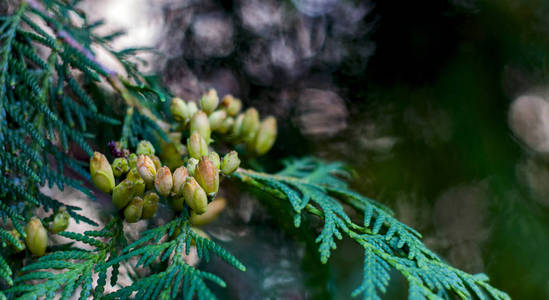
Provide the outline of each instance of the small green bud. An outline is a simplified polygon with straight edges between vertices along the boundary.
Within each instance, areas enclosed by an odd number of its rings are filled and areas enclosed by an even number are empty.
[[[93,183],[102,191],[106,193],[110,193],[114,187],[115,181],[112,169],[106,157],[102,154],[98,152],[94,152],[94,154],[90,160],[90,172]]]
[[[256,109],[254,108],[250,108],[244,113],[244,117],[242,121],[242,126],[240,135],[246,138],[254,134],[260,126],[259,115]]]
[[[137,169],[141,177],[145,182],[147,184],[152,184],[154,180],[156,173],[156,168],[154,164],[154,163],[150,157],[143,155],[139,155],[137,162]]]
[[[130,169],[136,168],[137,164],[137,158],[138,158],[137,154],[133,153],[129,155],[128,158],[127,158]]]
[[[181,166],[174,171],[173,176],[173,193],[177,196],[182,195],[182,189],[189,175],[187,169],[183,166]]]
[[[190,118],[191,117],[189,109],[187,104],[181,99],[177,97],[174,97],[170,105],[170,111],[172,116],[174,120],[180,123],[186,123]]]
[[[190,220],[193,226],[202,226],[210,223],[215,220],[218,216],[225,208],[227,204],[225,198],[220,197],[214,200],[207,205],[207,211],[200,215],[197,214],[192,210]]]
[[[219,103],[219,99],[217,93],[214,89],[210,89],[200,98],[200,103],[202,110],[208,114],[212,113],[217,107]]]
[[[143,199],[140,197],[134,197],[124,211],[124,215],[126,222],[130,223],[134,223],[140,220],[143,210]]]
[[[190,100],[187,104],[187,108],[189,112],[189,120],[198,112],[198,108],[196,103],[191,101]]]
[[[119,177],[127,173],[130,169],[130,167],[127,159],[125,158],[119,157],[114,160],[112,165],[113,173],[116,177]]]
[[[139,196],[143,195],[145,188],[145,182],[141,177],[141,176],[135,167],[134,169],[131,169],[126,178],[126,179],[131,181],[134,185],[132,189],[133,189],[134,195],[132,196]],[[130,199],[132,198],[131,196]]]
[[[134,181],[138,180],[142,180],[141,176],[137,170],[137,168],[132,168],[127,174],[126,179]]]
[[[193,177],[189,177],[189,179],[185,184],[183,189],[183,193],[185,201],[190,208],[198,214],[204,213],[207,209],[207,196],[205,192],[195,179]]]
[[[216,130],[222,126],[227,114],[226,112],[222,110],[218,110],[210,114],[208,118],[211,130]]]
[[[223,98],[222,103],[222,107],[226,110],[228,115],[231,116],[236,116],[240,111],[242,106],[242,102],[231,95],[227,95]]]
[[[222,134],[226,134],[232,127],[234,123],[234,119],[231,117],[227,117],[222,123],[220,127],[218,128],[217,129],[218,132]]]
[[[148,141],[147,140],[143,140],[139,142],[137,146],[136,153],[138,155],[146,155],[151,156],[155,154],[155,150],[153,145]]]
[[[154,191],[148,191],[143,198],[143,208],[141,218],[144,219],[148,219],[152,218],[155,214],[157,210],[158,207],[159,197]]]
[[[196,168],[194,175],[193,175],[196,180],[208,195],[215,195],[219,188],[219,170],[215,166],[213,162],[207,157],[203,156],[200,160]]]
[[[262,155],[266,153],[270,150],[274,143],[276,139],[277,133],[277,126],[276,119],[271,116],[262,121],[257,133],[255,137],[255,151],[258,155]]]
[[[66,206],[62,206],[62,208],[61,206],[56,214],[55,213],[54,219],[49,225],[49,231],[55,234],[60,232],[66,230],[69,224],[70,216],[66,210]]]
[[[116,209],[122,209],[127,206],[127,205],[136,194],[135,189],[135,184],[133,180],[126,179],[121,182],[113,189],[112,200],[113,204],[118,208]]]
[[[208,157],[212,162],[217,169],[221,168],[220,167],[220,159],[219,154],[214,151],[211,151],[208,155]]]
[[[196,168],[196,167],[198,164],[199,160],[194,158],[189,158],[186,165],[187,170],[189,174],[189,175],[193,176],[195,172]]]
[[[163,196],[168,196],[170,193],[172,189],[173,185],[173,178],[170,169],[166,166],[159,168],[157,172],[156,171],[155,184],[155,188],[158,193]]]
[[[198,132],[206,141],[206,143],[209,143],[210,139],[211,132],[209,122],[207,115],[204,112],[200,111],[196,113],[195,114],[191,120],[190,127],[190,133]]]
[[[47,245],[48,237],[47,231],[42,224],[41,220],[35,217],[33,217],[27,224],[25,230],[27,236],[25,240],[27,246],[31,253],[37,256],[43,256],[45,253]]]
[[[230,134],[232,138],[238,139],[242,134],[242,127],[244,116],[244,114],[239,114],[236,118],[233,125],[231,129],[231,133]]]
[[[221,170],[223,174],[228,175],[232,174],[235,170],[237,170],[241,162],[236,151],[233,150],[224,156],[223,161],[221,164]]]
[[[206,140],[197,132],[196,131],[192,133],[192,135],[188,138],[187,143],[187,147],[190,157],[198,159],[202,156],[208,155],[208,148]]]
[[[155,166],[156,171],[157,170],[161,167],[162,167],[162,165],[161,161],[159,157],[155,155],[151,156],[150,156]]]

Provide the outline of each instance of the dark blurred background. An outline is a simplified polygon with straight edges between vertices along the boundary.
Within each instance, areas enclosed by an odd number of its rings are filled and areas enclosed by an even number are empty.
[[[549,2],[541,0],[364,1],[310,0],[272,1],[268,0],[210,1],[97,0],[86,3],[85,7],[94,17],[107,17],[108,30],[126,28],[130,34],[119,42],[118,47],[144,45],[157,47],[160,55],[146,56],[151,64],[145,68],[160,74],[160,79],[176,94],[186,100],[196,100],[206,88],[215,87],[220,95],[229,93],[258,108],[262,115],[273,114],[279,119],[280,135],[270,157],[314,155],[331,160],[343,160],[357,170],[354,186],[358,191],[391,207],[399,219],[422,232],[426,243],[453,265],[469,272],[486,272],[495,286],[507,292],[515,299],[549,299],[549,106],[547,102],[549,65]],[[228,297],[244,299],[280,298],[285,299],[326,298],[347,299],[362,277],[362,252],[351,242],[344,240],[327,266],[320,266],[314,243],[301,241],[314,227],[314,223],[299,230],[279,231],[280,221],[271,217],[249,195],[229,197],[230,208],[219,222],[207,228],[209,233],[221,242],[248,266],[246,274],[237,273],[220,263],[213,267],[224,272],[228,287],[219,293]],[[396,274],[386,299],[405,299],[406,284]]]

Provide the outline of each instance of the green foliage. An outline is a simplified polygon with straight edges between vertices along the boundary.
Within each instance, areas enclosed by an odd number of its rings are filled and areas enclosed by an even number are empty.
[[[349,173],[340,163],[327,164],[312,158],[304,159],[287,161],[285,169],[274,175],[245,170],[239,170],[234,176],[244,182],[278,198],[288,200],[293,208],[294,225],[299,228],[304,211],[323,219],[324,225],[316,240],[319,245],[320,258],[323,264],[327,262],[331,253],[336,247],[336,239],[342,239],[344,235],[352,239],[364,248],[364,278],[360,286],[353,292],[353,296],[363,295],[363,299],[381,299],[380,294],[384,293],[389,283],[391,269],[398,271],[409,282],[409,299],[452,299],[455,295],[462,299],[510,299],[508,295],[489,285],[487,276],[483,274],[472,275],[452,267],[427,248],[420,240],[421,234],[394,218],[390,210],[376,202],[350,190],[343,179],[351,177]],[[355,222],[345,213],[342,203],[349,205],[363,216],[363,221],[359,223]]]
[[[118,120],[103,113],[107,108],[99,108],[89,91],[91,87],[98,87],[100,83],[111,83],[117,93],[117,98],[131,108],[135,107],[134,119],[140,122],[134,122],[129,136],[134,140],[138,137],[156,138],[155,132],[162,132],[157,124],[149,120],[156,117],[145,107],[152,101],[163,100],[166,96],[148,85],[148,79],[138,72],[136,63],[126,58],[139,49],[115,52],[108,43],[111,37],[98,36],[92,32],[101,24],[90,24],[83,13],[74,8],[74,4],[66,1],[44,1],[44,5],[37,1],[21,1],[19,9],[12,15],[0,18],[0,146],[0,215],[11,222],[20,234],[24,235],[21,224],[30,217],[33,208],[42,207],[48,211],[55,210],[64,204],[41,193],[39,187],[47,185],[52,188],[55,184],[62,191],[67,184],[94,198],[90,191],[81,181],[65,175],[66,170],[71,170],[79,174],[82,179],[88,179],[87,165],[68,155],[82,149],[88,156],[93,152],[88,140],[95,138],[95,132],[89,132],[90,126],[121,125]],[[127,72],[132,81],[121,79],[116,73],[97,62],[91,49],[92,44],[101,46],[114,56]],[[78,213],[79,207],[66,205],[69,213],[77,222],[96,223]],[[0,277],[12,284],[11,272],[0,272]],[[0,238],[4,244],[10,240],[6,234],[1,234]]]

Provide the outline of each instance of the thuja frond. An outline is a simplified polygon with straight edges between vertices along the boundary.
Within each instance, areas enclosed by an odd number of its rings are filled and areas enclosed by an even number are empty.
[[[348,171],[339,163],[326,164],[313,158],[287,161],[285,169],[274,175],[240,169],[234,176],[246,184],[253,186],[275,197],[289,201],[293,209],[294,225],[298,227],[305,212],[323,219],[324,225],[316,240],[319,245],[320,258],[323,264],[327,262],[332,250],[336,248],[336,240],[342,239],[344,235],[354,240],[364,248],[364,278],[360,286],[353,292],[353,296],[363,295],[363,299],[381,299],[380,295],[384,293],[389,282],[391,269],[398,271],[409,282],[409,299],[451,299],[456,296],[462,299],[510,299],[508,295],[491,286],[484,274],[471,275],[447,264],[421,242],[421,235],[413,229],[395,219],[389,209],[370,199],[350,190],[344,180],[349,177]],[[357,224],[344,211],[343,204],[348,204],[363,215],[363,223]]]
[[[112,267],[112,276],[116,277],[117,265],[110,264],[106,267],[112,255],[126,243],[123,233],[122,221],[115,217],[104,229],[96,231],[88,231],[83,234],[68,232],[61,232],[60,235],[75,241],[81,242],[90,246],[93,250],[88,250],[72,247],[62,250],[49,253],[21,269],[21,274],[14,280],[15,286],[5,291],[10,297],[21,299],[35,299],[39,295],[44,295],[48,300],[60,293],[63,300],[74,296],[80,287],[79,299],[89,299],[92,295],[99,299],[103,294],[106,281],[107,268]],[[94,286],[92,285],[94,274],[99,278]]]
[[[162,294],[164,299],[193,299],[196,295],[197,299],[215,299],[214,295],[206,285],[206,281],[210,281],[224,287],[226,283],[218,276],[198,269],[190,265],[184,260],[184,256],[188,255],[192,245],[196,247],[198,257],[207,263],[212,255],[216,255],[237,269],[244,271],[245,267],[241,262],[213,241],[200,235],[191,228],[185,211],[181,216],[161,226],[149,230],[142,233],[141,238],[129,245],[120,252],[120,256],[111,260],[101,268],[107,268],[127,260],[132,257],[140,257],[134,267],[146,267],[152,264],[159,264],[164,266],[161,271],[139,279],[132,284],[108,295],[107,298],[126,299],[135,294],[135,299],[154,299]]]
[[[65,175],[67,170],[75,171],[84,179],[88,179],[87,165],[72,158],[70,154],[79,148],[89,155],[93,152],[88,140],[96,136],[88,131],[90,124],[121,125],[120,121],[108,115],[113,112],[99,105],[89,91],[89,86],[99,87],[98,82],[110,84],[117,93],[117,98],[135,112],[127,125],[132,128],[128,136],[153,140],[158,136],[165,137],[157,116],[148,109],[152,102],[166,99],[165,91],[154,89],[138,70],[135,62],[129,61],[128,56],[138,50],[114,51],[106,39],[98,36],[92,31],[101,24],[89,24],[84,13],[65,1],[45,1],[27,0],[21,2],[18,10],[13,15],[3,16],[0,20],[0,146],[0,197],[1,201],[0,212],[4,218],[8,217],[24,237],[17,215],[26,219],[31,216],[26,212],[35,207],[43,207],[47,210],[56,209],[64,204],[41,194],[40,187],[47,184],[51,187],[55,185],[62,190],[68,185],[92,197],[90,191],[78,180]],[[126,70],[129,79],[124,78],[95,59],[91,45],[98,45],[109,51]],[[75,220],[94,224],[96,223],[76,213],[77,208],[68,205],[68,212]]]

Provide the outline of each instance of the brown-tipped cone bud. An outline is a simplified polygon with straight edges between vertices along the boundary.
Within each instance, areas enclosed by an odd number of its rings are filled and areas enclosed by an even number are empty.
[[[113,204],[118,208],[116,209],[122,209],[127,206],[127,205],[135,195],[135,185],[133,181],[128,179],[126,179],[121,182],[113,189],[112,200]]]
[[[127,157],[127,158],[130,169],[136,168],[137,164],[137,158],[138,158],[137,154],[133,153]]]
[[[226,110],[228,115],[231,116],[236,116],[240,111],[242,106],[242,102],[231,95],[227,95],[223,98],[222,103],[222,107]]]
[[[173,185],[173,178],[170,169],[166,166],[159,168],[156,173],[155,182],[155,188],[158,193],[163,196],[168,196],[170,193],[172,189]]]
[[[189,179],[185,184],[183,190],[183,194],[185,201],[190,208],[198,214],[204,213],[207,209],[207,196],[205,192],[195,179],[193,177],[189,177]]]
[[[217,193],[219,186],[219,170],[215,166],[213,162],[207,157],[203,156],[200,160],[195,170],[194,177],[198,183],[204,190],[208,195],[214,195]]]
[[[190,125],[190,130],[191,134],[194,132],[198,132],[206,141],[206,143],[209,143],[210,139],[211,131],[208,118],[206,114],[207,113],[201,112],[203,111],[199,111],[192,117]]]
[[[274,143],[276,139],[277,133],[277,126],[276,119],[271,116],[263,120],[257,133],[255,137],[255,151],[258,155],[262,155],[266,153],[270,150]]]
[[[227,117],[223,122],[219,128],[218,127],[217,131],[222,134],[226,134],[232,127],[234,123],[234,119],[231,117]]]
[[[202,226],[210,223],[216,219],[220,213],[224,210],[226,206],[226,199],[221,197],[214,200],[207,205],[207,210],[204,214],[199,215],[194,212],[195,211],[191,212],[191,218],[190,218],[192,225],[197,226]]]
[[[134,197],[125,209],[124,211],[124,215],[126,222],[130,223],[134,223],[140,220],[142,215],[143,209],[143,199],[140,197]]]
[[[172,99],[172,101],[170,105],[170,111],[173,119],[178,122],[180,123],[184,123],[188,121],[191,117],[189,109],[186,103],[181,99],[176,97]]]
[[[217,169],[221,168],[220,167],[220,163],[221,163],[219,154],[217,152],[213,151],[211,151],[208,155],[208,157],[212,162]]]
[[[144,219],[149,219],[153,217],[154,217],[158,207],[159,197],[154,191],[149,191],[144,195],[143,200],[143,208],[141,218]]]
[[[137,162],[137,169],[141,177],[146,182],[144,183],[149,184],[153,183],[156,173],[156,168],[154,164],[154,163],[150,157],[143,155],[139,155]]]
[[[183,187],[189,175],[187,169],[183,166],[181,166],[174,171],[173,176],[173,194],[177,196],[183,195],[182,194]]]
[[[214,89],[210,89],[200,98],[200,103],[202,110],[208,114],[209,114],[214,111],[217,107],[219,103],[219,99],[217,93]]]
[[[66,230],[69,224],[70,217],[67,211],[65,206],[61,206],[63,207],[60,207],[57,213],[55,214],[54,219],[49,225],[49,231],[55,234],[60,232]]]
[[[197,132],[195,130],[187,140],[187,147],[189,155],[193,158],[198,159],[202,156],[208,155],[208,148],[206,140]]]
[[[237,170],[241,162],[236,151],[233,150],[224,156],[223,160],[221,164],[221,170],[223,174],[228,175],[232,174],[235,170]]]
[[[155,169],[158,170],[161,166],[162,168],[162,163],[159,157],[155,155],[151,156],[150,157],[153,162],[155,166]]]
[[[259,116],[258,111],[254,108],[250,108],[244,113],[244,117],[242,121],[241,135],[245,138],[249,137],[250,136],[256,132],[260,125]]]
[[[112,165],[113,173],[116,177],[119,177],[127,173],[130,169],[130,167],[127,159],[125,158],[119,157],[114,160]]]
[[[94,154],[90,160],[90,172],[93,183],[102,191],[106,193],[110,193],[114,187],[115,183],[114,175],[111,166],[108,161],[106,157],[102,154],[98,152],[94,152]]]
[[[208,118],[210,125],[211,130],[217,131],[222,125],[227,115],[227,113],[221,109],[210,114]]]
[[[195,172],[196,168],[198,164],[199,160],[194,158],[189,158],[186,164],[186,167],[188,172],[190,176],[193,176]]]
[[[136,154],[139,155],[146,155],[151,156],[155,154],[155,150],[154,146],[150,142],[146,140],[143,140],[139,142],[136,149]]]
[[[27,224],[25,229],[26,237],[25,241],[27,246],[31,253],[37,256],[43,256],[46,250],[48,238],[48,234],[39,218],[33,217]]]

